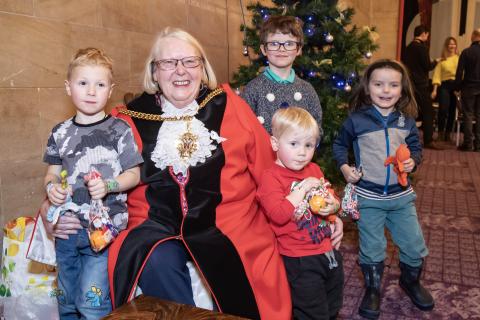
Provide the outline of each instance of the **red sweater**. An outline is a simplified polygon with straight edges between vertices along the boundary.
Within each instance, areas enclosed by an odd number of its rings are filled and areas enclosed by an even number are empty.
[[[299,182],[306,178],[311,177],[320,178],[324,176],[319,166],[314,163],[310,163],[305,168],[300,171],[294,171],[275,164],[263,173],[257,193],[257,197],[263,208],[278,241],[280,254],[291,257],[297,257],[321,254],[332,250],[332,247],[330,238],[324,238],[320,243],[316,236],[319,229],[319,225],[323,220],[321,216],[313,215],[311,219],[307,221],[304,217],[296,222],[292,219],[295,208],[292,204],[286,197],[291,191],[292,182]]]

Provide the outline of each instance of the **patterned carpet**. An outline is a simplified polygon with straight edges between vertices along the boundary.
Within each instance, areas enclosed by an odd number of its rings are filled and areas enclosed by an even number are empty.
[[[425,150],[423,163],[413,177],[417,194],[417,210],[429,251],[421,281],[431,292],[435,300],[435,308],[429,312],[422,312],[416,308],[398,285],[400,271],[398,265],[398,251],[389,238],[384,277],[382,283],[382,302],[380,319],[480,319],[480,153],[456,151],[453,145],[444,144],[448,149],[441,151]],[[358,252],[358,232],[355,224],[348,221],[345,225],[345,235],[341,250],[344,256],[345,282],[344,305],[340,313],[339,319],[362,319],[358,314],[358,307],[363,295],[363,278],[357,262]]]

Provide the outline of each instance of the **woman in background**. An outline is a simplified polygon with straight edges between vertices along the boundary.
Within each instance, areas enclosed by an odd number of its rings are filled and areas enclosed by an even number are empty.
[[[449,37],[445,40],[442,52],[442,59],[435,67],[432,81],[433,85],[433,90],[431,96],[433,100],[438,96],[439,109],[438,112],[438,134],[439,140],[448,141],[450,140],[450,134],[453,128],[456,106],[456,97],[454,93],[454,85],[455,75],[459,58],[458,53],[457,40],[453,37]]]

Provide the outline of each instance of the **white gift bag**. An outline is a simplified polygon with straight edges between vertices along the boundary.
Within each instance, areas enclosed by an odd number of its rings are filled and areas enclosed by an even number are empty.
[[[41,320],[46,319],[58,319],[57,303],[56,298],[56,270],[54,266],[49,265],[30,260],[26,258],[27,251],[29,243],[34,227],[35,219],[30,217],[21,217],[7,223],[4,229],[4,234],[1,267],[0,288],[0,304],[3,304],[3,311],[5,319],[37,319]]]
[[[47,234],[43,221],[39,213],[36,218],[36,222],[31,235],[26,257],[31,260],[35,261],[52,266],[56,266],[55,241],[53,236]]]

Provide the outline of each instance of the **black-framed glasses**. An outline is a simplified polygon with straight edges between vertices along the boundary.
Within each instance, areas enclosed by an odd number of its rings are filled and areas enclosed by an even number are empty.
[[[165,59],[154,61],[153,62],[156,66],[158,68],[165,71],[174,70],[177,66],[180,61],[184,68],[195,68],[199,66],[203,61],[204,60],[200,57],[196,56],[188,56],[190,57],[185,57],[181,59]]]
[[[280,50],[280,47],[283,47],[287,51],[293,51],[298,49],[300,45],[300,43],[295,41],[287,41],[283,42],[273,41],[271,42],[267,42],[265,43],[265,47],[267,51],[276,51]]]

